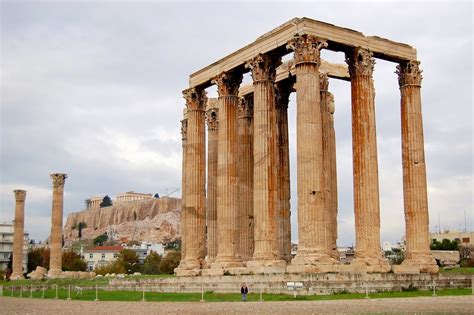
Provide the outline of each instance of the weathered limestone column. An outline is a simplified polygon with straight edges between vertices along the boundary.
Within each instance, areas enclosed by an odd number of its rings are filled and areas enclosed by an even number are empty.
[[[406,255],[401,267],[414,266],[422,272],[438,273],[438,267],[430,252],[429,221],[427,189],[426,171],[421,101],[420,91],[422,78],[419,61],[410,61],[401,64],[397,67],[401,96],[401,119],[402,141],[403,186],[406,229]]]
[[[186,156],[185,207],[183,207],[185,222],[182,222],[182,226],[185,231],[184,248],[185,252],[179,266],[175,269],[175,273],[179,276],[199,275],[201,271],[200,269],[206,254],[205,223],[206,219],[205,208],[206,199],[205,192],[205,107],[207,102],[206,91],[190,88],[183,91],[183,95],[186,101],[187,113],[187,123]]]
[[[24,278],[23,273],[23,259],[24,237],[24,210],[25,206],[26,190],[14,190],[16,204],[15,205],[14,235],[13,240],[13,258],[12,273],[10,277],[11,280],[18,280]]]
[[[183,109],[183,120],[181,120],[182,149],[182,197],[181,204],[182,210],[180,215],[181,229],[181,259],[184,260],[185,258],[186,251],[185,247],[187,242],[185,241],[186,235],[185,223],[186,221],[185,214],[186,200],[185,202],[186,194],[186,182],[187,178],[186,159],[187,132],[187,109]]]
[[[286,262],[282,260],[276,246],[278,233],[276,223],[277,172],[276,163],[277,159],[276,134],[275,89],[276,68],[281,64],[281,57],[272,56],[267,54],[259,54],[245,65],[251,69],[254,89],[254,133],[253,137],[254,149],[254,196],[253,200],[254,206],[254,230],[255,246],[252,260],[247,262],[247,266],[255,273],[285,273]]]
[[[386,272],[390,271],[390,266],[386,260],[382,258],[380,243],[380,220],[379,197],[378,168],[377,153],[375,107],[374,101],[375,93],[372,75],[375,62],[371,52],[359,47],[347,54],[346,60],[348,64],[351,81],[352,115],[353,171],[355,220],[356,230],[356,245],[354,265],[367,266],[367,272]]]
[[[323,139],[323,163],[325,187],[325,198],[326,204],[327,232],[328,236],[326,239],[327,243],[326,247],[330,249],[330,255],[339,261],[339,256],[336,243],[337,237],[337,209],[334,198],[333,189],[337,186],[332,183],[337,180],[335,177],[334,170],[336,165],[335,156],[335,150],[334,125],[333,116],[330,110],[330,105],[331,97],[328,89],[329,85],[329,81],[326,74],[320,73],[319,77],[320,81],[320,98],[322,113]]]
[[[239,104],[238,91],[243,77],[242,73],[233,72],[224,72],[217,76],[212,82],[216,84],[219,97],[219,119],[218,142],[217,183],[217,223],[218,241],[217,254],[215,262],[210,268],[222,270],[244,266],[239,253],[239,240],[238,229],[239,225],[238,214],[238,194],[237,161],[238,157],[237,150],[237,108]]]
[[[49,278],[56,278],[62,276],[62,236],[63,214],[63,200],[65,179],[67,178],[67,174],[57,173],[49,175],[52,179],[53,183],[52,217],[52,221],[50,243],[50,268],[48,274]]]
[[[207,216],[207,257],[208,263],[214,262],[217,254],[217,246],[218,242],[217,231],[217,185],[218,151],[218,130],[219,124],[217,104],[209,104],[206,113],[206,120],[208,128],[208,161],[207,188],[207,202],[206,206]]]
[[[320,50],[328,45],[325,41],[312,35],[297,35],[288,43],[287,48],[292,49],[294,53],[296,71],[297,109],[297,155],[298,225],[299,241],[297,254],[287,269],[290,273],[311,272],[325,272],[336,271],[339,262],[331,257],[331,249],[328,245],[331,237],[330,230],[330,220],[327,209],[327,197],[328,193],[325,181],[324,172],[322,109],[320,98],[319,67],[321,62],[320,57]]]
[[[252,95],[240,99],[238,110],[238,147],[239,157],[237,161],[237,169],[239,188],[239,192],[238,201],[239,207],[240,227],[238,232],[240,240],[240,249],[239,251],[243,261],[245,262],[251,259],[254,249],[254,223],[253,200],[253,110],[253,93]]]
[[[337,176],[336,142],[334,122],[335,105],[334,104],[334,96],[328,91],[327,100],[329,115],[329,130],[328,134],[329,160],[329,174],[330,181],[331,211],[331,218],[332,222],[331,227],[333,235],[332,243],[331,247],[332,249],[332,254],[333,258],[339,260],[339,253],[337,250],[338,226],[337,224],[338,208]]]
[[[292,77],[287,80],[281,81],[276,84],[276,112],[277,134],[277,209],[278,245],[278,250],[282,259],[289,263],[291,260],[291,222],[290,218],[291,214],[290,209],[290,176],[288,126],[288,106],[290,93],[293,91],[294,77]]]

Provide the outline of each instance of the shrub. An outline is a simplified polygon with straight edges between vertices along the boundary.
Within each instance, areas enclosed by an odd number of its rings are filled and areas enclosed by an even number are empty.
[[[149,255],[146,258],[142,269],[144,274],[159,274],[160,272],[160,265],[162,258],[162,257],[152,250]]]
[[[108,238],[107,234],[104,233],[104,234],[98,236],[93,240],[93,244],[96,245],[100,245],[100,246],[108,240]]]
[[[118,260],[111,262],[108,264],[95,268],[94,271],[96,274],[105,275],[108,273],[111,274],[113,273],[118,274],[122,274],[126,273],[126,271],[121,261]]]
[[[50,256],[50,252],[49,248],[45,247],[41,247],[39,248],[33,248],[28,251],[27,273],[29,273],[35,270],[37,266],[40,266],[49,269]]]
[[[86,260],[82,259],[81,255],[76,253],[72,251],[66,251],[62,253],[62,267],[64,271],[86,271],[87,269],[87,265]]]
[[[160,267],[160,272],[164,274],[172,274],[174,273],[174,269],[178,267],[181,257],[181,252],[171,251],[161,260]]]

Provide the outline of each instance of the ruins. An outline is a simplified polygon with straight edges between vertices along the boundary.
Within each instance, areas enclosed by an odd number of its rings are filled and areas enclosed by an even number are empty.
[[[429,251],[427,188],[420,90],[422,77],[415,49],[411,46],[307,18],[294,18],[233,53],[190,75],[188,88],[183,91],[186,107],[181,125],[183,149],[182,242],[182,259],[175,273],[179,276],[238,274],[311,273],[386,273],[393,269],[383,257],[380,245],[380,212],[373,73],[376,58],[394,62],[399,81],[401,104],[403,188],[407,247],[405,262],[393,268],[394,273],[436,273],[438,268]],[[329,91],[329,78],[350,81],[352,100],[353,178],[356,241],[355,258],[351,265],[341,265],[336,251],[337,225],[336,141],[334,127],[334,97]],[[296,91],[297,141],[297,180],[298,250],[295,257],[291,259],[290,186],[287,112],[289,95]],[[346,66],[330,64],[321,60],[320,53],[322,49],[345,53]],[[217,85],[218,100],[208,100],[205,89]],[[253,86],[241,86],[243,74],[250,71],[253,81]],[[208,126],[207,187],[206,192],[206,121]],[[293,51],[293,59],[282,64],[282,56]]]
[[[12,273],[10,277],[11,280],[18,280],[24,278],[23,273],[23,260],[24,238],[24,214],[26,194],[26,190],[14,190],[15,200],[15,212],[14,229],[13,250]]]
[[[67,174],[55,173],[50,175],[53,182],[53,192],[52,205],[51,226],[50,249],[50,267],[48,273],[48,277],[53,278],[62,277],[62,238],[63,216],[63,207],[64,189],[65,179],[67,178]]]

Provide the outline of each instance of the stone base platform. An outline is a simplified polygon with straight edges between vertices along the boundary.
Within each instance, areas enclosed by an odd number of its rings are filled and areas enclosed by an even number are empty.
[[[114,279],[108,284],[113,289],[135,290],[139,291],[144,290],[158,292],[201,292],[202,287],[205,291],[210,291],[222,293],[233,293],[240,292],[240,287],[244,282],[249,288],[250,292],[260,292],[280,294],[293,294],[293,291],[288,291],[287,282],[299,282],[303,283],[303,288],[297,291],[298,295],[328,294],[343,292],[365,293],[367,288],[368,292],[391,291],[399,291],[413,286],[421,290],[431,290],[434,282],[437,289],[450,288],[471,288],[471,275],[422,274],[368,273],[328,273],[324,274],[281,274],[221,276],[208,276],[180,277],[149,279]]]

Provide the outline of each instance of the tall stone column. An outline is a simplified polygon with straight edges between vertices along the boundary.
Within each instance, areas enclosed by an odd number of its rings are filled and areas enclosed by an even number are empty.
[[[352,264],[366,266],[368,272],[386,272],[390,271],[390,266],[386,260],[382,258],[380,243],[380,224],[379,191],[376,133],[375,105],[374,103],[375,93],[372,75],[375,62],[371,52],[359,47],[348,53],[345,60],[348,64],[351,79],[352,121],[353,169],[354,199],[355,223],[356,227],[356,243],[355,258]]]
[[[336,242],[337,238],[337,209],[335,206],[335,197],[333,193],[334,186],[337,186],[332,183],[337,180],[333,172],[336,164],[335,157],[334,121],[333,120],[333,116],[330,110],[330,105],[331,97],[328,89],[329,85],[329,81],[326,74],[320,73],[320,98],[322,113],[323,139],[323,163],[325,187],[326,214],[328,224],[327,225],[327,246],[330,250],[330,254],[334,259],[339,259]]]
[[[214,262],[217,254],[217,246],[218,242],[217,229],[217,193],[218,145],[218,130],[219,124],[217,104],[209,104],[206,113],[206,120],[208,128],[208,161],[207,188],[207,202],[206,206],[207,216],[207,258],[209,263]]]
[[[297,159],[298,225],[299,241],[297,254],[291,263],[287,270],[292,273],[309,272],[327,272],[336,270],[338,261],[331,257],[330,238],[330,220],[327,209],[328,192],[324,175],[323,136],[322,108],[320,96],[319,68],[321,63],[320,50],[328,45],[325,41],[312,35],[297,35],[288,43],[287,48],[292,49],[294,53],[296,71],[297,99]]]
[[[276,165],[277,159],[276,136],[275,89],[276,68],[281,64],[281,57],[272,56],[267,54],[259,54],[245,65],[251,69],[254,89],[254,133],[253,137],[254,149],[254,196],[253,200],[254,206],[254,219],[255,227],[254,231],[255,245],[252,261],[247,262],[247,266],[255,273],[280,273],[285,271],[286,262],[282,260],[276,246],[278,233],[276,224],[277,170]]]
[[[187,242],[186,239],[186,232],[185,225],[186,219],[185,217],[186,211],[184,211],[186,204],[185,197],[186,199],[186,182],[187,178],[186,159],[187,132],[187,109],[183,109],[183,120],[181,120],[182,149],[182,189],[181,208],[182,210],[180,215],[181,229],[181,255],[182,253],[181,259],[185,260],[186,249],[185,248]]]
[[[421,97],[420,92],[422,77],[419,67],[419,61],[410,61],[400,64],[397,68],[401,97],[401,119],[402,141],[403,186],[406,229],[406,256],[402,265],[414,265],[422,272],[438,273],[438,267],[430,252],[429,221],[427,187],[422,114]]]
[[[240,227],[238,232],[240,241],[240,254],[244,262],[250,260],[253,254],[254,248],[254,223],[253,200],[253,123],[253,94],[240,99],[238,110],[238,147],[239,157],[237,161],[237,169],[239,188],[239,194],[238,201],[239,207]]]
[[[50,243],[50,267],[48,275],[51,278],[61,277],[62,273],[62,236],[63,214],[63,200],[65,179],[67,178],[67,174],[57,173],[49,175],[52,179],[53,183],[52,217],[52,221]]]
[[[330,196],[331,204],[330,208],[331,218],[332,241],[331,245],[333,258],[339,260],[339,253],[337,250],[338,226],[337,224],[338,208],[337,176],[336,144],[336,140],[334,122],[335,105],[334,104],[334,96],[328,91],[327,96],[327,102],[329,115],[328,138],[329,164],[330,192]]]
[[[185,222],[182,222],[182,227],[185,231],[184,247],[185,252],[179,266],[175,269],[175,273],[180,276],[198,275],[206,253],[205,226],[206,217],[205,210],[206,197],[205,191],[205,106],[207,102],[206,91],[194,88],[190,88],[183,91],[183,95],[186,101],[187,113],[186,156],[185,205],[182,210],[185,212],[184,216]]]
[[[13,258],[12,273],[10,277],[11,280],[18,280],[24,278],[23,273],[23,259],[24,237],[24,210],[25,206],[26,190],[14,190],[16,204],[15,205],[14,235],[13,238]]]
[[[217,86],[219,97],[219,119],[218,142],[217,183],[217,219],[218,247],[215,263],[210,266],[214,269],[226,269],[244,266],[239,253],[239,240],[238,229],[239,225],[238,216],[238,193],[237,162],[238,157],[237,150],[237,109],[239,102],[238,93],[239,87],[243,77],[242,73],[233,72],[224,72],[217,76],[213,81]]]
[[[281,81],[276,84],[276,112],[277,134],[277,212],[278,242],[278,250],[282,259],[289,263],[291,260],[291,222],[290,218],[291,214],[290,209],[290,173],[289,154],[288,119],[288,106],[290,93],[293,91],[294,77],[291,77],[287,80]]]

